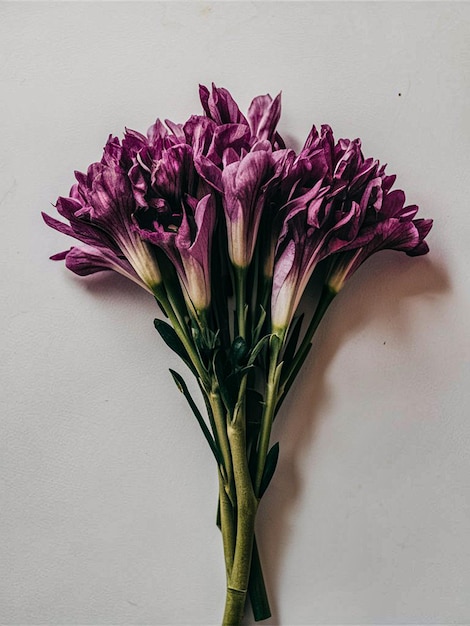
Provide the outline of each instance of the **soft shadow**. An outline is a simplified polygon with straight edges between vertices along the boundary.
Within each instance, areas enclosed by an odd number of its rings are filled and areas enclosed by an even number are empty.
[[[149,301],[150,303],[154,302],[153,297],[143,289],[135,283],[127,278],[115,272],[101,272],[85,277],[72,276],[72,280],[75,280],[80,287],[94,296],[104,297],[105,299],[122,300],[132,302],[138,301],[142,303]]]
[[[401,336],[409,334],[409,299],[424,298],[430,303],[450,289],[450,282],[446,271],[425,257],[414,259],[388,251],[368,260],[331,304],[315,336],[312,350],[277,419],[273,431],[273,441],[280,441],[280,455],[278,467],[272,483],[261,503],[257,529],[258,540],[272,611],[272,618],[261,623],[274,626],[280,624],[278,597],[280,577],[285,552],[289,542],[289,532],[305,484],[299,470],[300,459],[314,443],[315,434],[323,414],[335,389],[326,383],[326,374],[340,346],[348,337],[369,326],[377,319],[382,319],[386,325],[388,320],[393,319]],[[247,620],[246,625],[254,622]]]

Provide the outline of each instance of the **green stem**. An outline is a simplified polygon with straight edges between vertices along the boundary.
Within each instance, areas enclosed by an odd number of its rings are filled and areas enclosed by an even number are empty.
[[[271,347],[270,365],[268,377],[265,403],[261,422],[257,458],[257,462],[255,478],[255,494],[259,497],[260,488],[264,471],[265,464],[269,446],[270,437],[275,410],[278,399],[279,373],[278,366],[278,359],[282,343],[282,339],[278,338]]]
[[[220,517],[220,525],[222,536],[225,562],[227,579],[227,584],[233,565],[233,559],[235,548],[235,541],[236,533],[234,515],[234,511],[226,490],[223,478],[219,472],[219,495]]]
[[[185,326],[176,313],[167,295],[162,288],[158,290],[154,290],[154,294],[164,312],[167,316],[184,347],[198,375],[205,386],[207,383],[207,374],[204,367]]]
[[[282,393],[278,403],[278,410],[287,393],[292,385],[308,354],[310,349],[313,336],[319,325],[326,311],[333,300],[337,292],[333,290],[325,283],[320,298],[307,330],[291,364],[285,364],[288,368],[283,377],[281,384]]]
[[[246,448],[245,415],[239,415],[228,427],[228,433],[232,454],[237,501],[237,524],[236,539],[232,570],[228,579],[226,602],[223,619],[222,626],[240,626],[243,617],[250,573],[254,535],[254,530],[258,501],[254,493],[247,461]]]
[[[224,465],[226,476],[226,482],[225,489],[234,507],[236,500],[234,491],[235,487],[234,482],[232,457],[230,449],[230,445],[227,432],[227,421],[223,405],[218,388],[217,383],[213,381],[211,390],[208,396],[211,408],[219,445]]]
[[[246,333],[246,314],[245,310],[246,306],[246,287],[247,269],[243,268],[235,267],[235,293],[236,311],[238,327],[238,335],[245,339]]]

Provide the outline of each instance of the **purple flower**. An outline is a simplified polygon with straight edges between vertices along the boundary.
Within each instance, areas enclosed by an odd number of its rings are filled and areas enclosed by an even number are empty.
[[[83,247],[73,247],[51,258],[65,260],[67,267],[81,276],[105,270],[118,271],[154,294],[162,280],[156,259],[154,245],[162,249],[175,267],[189,309],[197,315],[211,306],[211,252],[218,208],[223,208],[227,237],[228,256],[235,268],[249,268],[256,250],[268,284],[272,278],[272,319],[275,330],[282,333],[288,327],[309,279],[320,261],[329,258],[329,284],[336,292],[369,255],[383,248],[401,250],[412,256],[428,252],[425,240],[433,221],[416,219],[417,206],[406,206],[402,191],[391,191],[395,177],[388,175],[377,160],[363,158],[360,139],[335,141],[330,127],[312,128],[299,155],[286,147],[276,130],[281,110],[281,96],[262,95],[253,99],[245,116],[227,90],[213,85],[211,91],[202,85],[199,90],[205,116],[195,115],[182,124],[157,119],[145,135],[127,129],[122,143],[110,136],[100,162],[91,164],[86,174],[76,172],[77,183],[72,187],[69,197],[59,197],[56,208],[66,223],[44,214],[47,225],[84,243]]]
[[[208,308],[211,300],[210,257],[212,238],[216,221],[215,201],[210,193],[198,200],[187,195],[182,204],[180,213],[172,211],[166,200],[160,198],[160,203],[154,202],[153,206],[141,209],[137,212],[136,216],[140,225],[138,231],[142,238],[160,247],[167,255],[176,269],[188,307],[200,313]]]
[[[200,86],[200,97],[206,114],[217,126],[214,131],[211,144],[206,154],[199,154],[195,164],[200,174],[219,194],[223,204],[227,231],[229,256],[233,265],[240,268],[247,268],[251,262],[258,236],[259,225],[266,205],[267,182],[272,176],[274,160],[272,156],[273,148],[285,145],[275,131],[280,115],[280,94],[273,100],[269,95],[259,96],[252,101],[246,118],[241,112],[229,92],[222,88],[216,88],[213,84],[211,93],[205,86]]]
[[[356,236],[360,219],[360,207],[355,201],[351,202],[348,210],[339,215],[334,211],[333,203],[327,199],[329,190],[320,180],[315,187],[299,198],[293,200],[285,207],[290,209],[284,223],[275,254],[271,305],[272,331],[282,336],[290,324],[312,273],[321,260],[342,248]]]
[[[72,247],[70,250],[54,255],[53,260],[65,259],[67,267],[79,275],[84,275],[106,270],[118,271],[151,292],[161,283],[161,275],[157,263],[151,250],[135,231],[133,215],[136,209],[136,205],[130,181],[126,173],[131,163],[129,156],[117,139],[110,136],[104,150],[101,162],[90,165],[86,174],[76,172],[77,183],[72,187],[69,197],[59,197],[56,207],[59,214],[68,220],[69,224],[62,222],[43,213],[44,220],[49,226],[86,244],[83,248]]]
[[[390,249],[404,252],[409,256],[417,256],[425,254],[430,250],[425,240],[432,227],[433,221],[429,219],[413,219],[419,209],[416,205],[405,206],[405,193],[399,189],[386,194],[379,211],[373,212],[369,206],[360,230],[356,238],[331,258],[328,284],[333,291],[337,292],[343,287],[345,283],[366,259],[379,250]]]
[[[337,292],[347,279],[367,257],[379,249],[390,248],[404,251],[411,255],[424,254],[429,250],[424,240],[432,225],[432,220],[413,220],[418,208],[414,206],[404,207],[404,193],[390,190],[396,177],[385,175],[385,167],[375,160],[363,158],[360,140],[339,140],[335,146],[331,129],[324,125],[319,134],[314,126],[299,156],[289,151],[278,151],[272,202],[281,204],[277,211],[283,222],[275,254],[272,299],[273,326],[282,330],[288,326],[308,281],[318,262],[330,256],[329,286]],[[283,204],[287,195],[288,202]]]
[[[386,166],[380,166],[379,162],[371,158],[364,159],[359,138],[353,141],[342,139],[333,147],[332,136],[326,144],[314,129],[312,129],[311,138],[312,145],[322,144],[331,164],[327,178],[331,187],[330,195],[338,212],[340,205],[352,201],[357,202],[360,208],[360,227],[355,238],[350,241],[344,246],[339,254],[334,254],[331,259],[328,285],[335,291],[339,291],[344,283],[369,256],[378,250],[387,248],[404,251],[411,257],[427,253],[428,247],[424,240],[432,226],[432,220],[413,219],[418,211],[418,206],[405,206],[405,196],[402,190],[390,191],[396,177],[385,173]]]
[[[266,278],[272,278],[274,269],[274,258],[279,239],[287,220],[291,220],[294,214],[307,209],[318,190],[318,186],[325,178],[328,168],[323,151],[319,149],[310,149],[307,145],[298,155],[291,149],[278,150],[273,153],[274,171],[266,186],[266,200],[267,208],[265,212],[265,229],[271,237],[264,244],[264,273]]]
[[[216,207],[213,189],[199,173],[197,163],[210,149],[216,127],[214,122],[204,117],[192,116],[183,126],[166,121],[169,131],[158,121],[150,130],[147,138],[127,133],[124,143],[134,148],[133,163],[129,173],[135,200],[138,206],[135,216],[136,223],[135,230],[142,239],[159,247],[164,251],[175,267],[189,308],[194,311],[200,312],[208,308],[211,300],[210,265],[211,242],[216,220]]]
[[[234,266],[244,269],[250,265],[258,235],[259,226],[265,203],[266,182],[269,175],[271,163],[271,154],[261,146],[257,150],[255,145],[253,150],[241,158],[227,163],[223,170],[221,179],[228,240],[228,248],[229,256]]]
[[[276,130],[281,111],[281,93],[273,99],[269,94],[255,97],[251,103],[246,118],[241,112],[228,90],[219,88],[213,84],[211,93],[206,86],[200,85],[199,90],[200,98],[205,114],[219,126],[230,124],[244,125],[250,129],[251,143],[253,144],[260,140],[268,140],[275,149],[285,148],[284,142]]]

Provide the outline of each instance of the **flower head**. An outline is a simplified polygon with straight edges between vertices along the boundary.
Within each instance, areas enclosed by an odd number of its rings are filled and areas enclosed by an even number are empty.
[[[300,153],[286,147],[277,130],[281,109],[281,96],[257,95],[244,115],[227,89],[212,86],[211,90],[201,85],[199,91],[204,115],[193,115],[183,124],[157,119],[145,135],[127,128],[122,142],[110,135],[100,162],[91,164],[86,173],[75,172],[77,180],[68,197],[59,197],[56,207],[64,222],[44,214],[46,224],[83,243],[51,257],[65,261],[67,267],[81,276],[105,270],[117,271],[156,295],[162,280],[156,257],[156,246],[164,252],[176,270],[189,312],[198,315],[210,307],[212,299],[211,270],[214,233],[218,222],[225,231],[222,250],[236,269],[247,270],[255,256],[264,274],[258,282],[265,307],[271,289],[271,320],[276,333],[283,334],[289,325],[308,282],[319,263],[328,259],[328,285],[335,292],[373,252],[386,248],[404,251],[409,255],[423,255],[429,250],[425,239],[432,226],[432,220],[416,219],[417,206],[405,206],[404,192],[391,190],[395,180],[376,159],[363,157],[360,139],[335,141],[330,126],[312,127]],[[236,290],[238,307],[243,306],[241,282]],[[245,323],[239,310],[239,327]]]
[[[206,115],[219,126],[230,124],[238,124],[249,127],[252,143],[265,139],[271,142],[274,149],[285,148],[284,142],[276,130],[281,111],[281,94],[277,95],[274,99],[268,94],[255,97],[250,104],[246,118],[229,92],[223,88],[218,88],[212,83],[212,91],[201,84],[199,88],[200,100]]]
[[[198,156],[197,167],[201,175],[220,195],[224,209],[228,240],[228,249],[230,260],[235,267],[246,268],[250,265],[258,237],[259,226],[266,204],[267,184],[273,173],[274,160],[273,151],[284,145],[276,130],[280,115],[280,94],[273,100],[270,95],[258,96],[251,102],[246,118],[242,113],[228,91],[213,85],[211,93],[205,86],[200,86],[200,97],[206,114],[216,125],[211,144],[206,154]]]
[[[385,168],[376,160],[363,158],[360,139],[352,141],[343,139],[334,144],[332,130],[324,125],[319,134],[314,126],[299,156],[287,151],[279,151],[273,199],[281,204],[278,213],[283,221],[275,253],[272,298],[272,317],[274,327],[284,329],[288,327],[308,281],[318,263],[330,256],[330,270],[328,284],[333,291],[338,291],[350,275],[372,254],[381,249],[388,248],[405,251],[409,255],[425,254],[429,248],[424,240],[432,226],[432,220],[413,219],[419,207],[404,205],[405,197],[402,191],[390,191],[396,176],[385,175]],[[288,201],[282,205],[287,195]]]
[[[209,306],[211,299],[210,264],[210,255],[212,239],[216,221],[215,203],[212,194],[208,194],[199,200],[187,195],[180,206],[180,212],[173,212],[163,198],[160,205],[140,209],[137,214],[137,219],[139,223],[138,231],[142,238],[163,249],[176,269],[185,297],[190,309],[199,312],[206,310]]]
[[[167,121],[168,132],[157,119],[156,129],[149,131],[147,140],[140,137],[130,174],[134,194],[138,207],[135,213],[135,230],[142,239],[159,247],[164,251],[175,267],[189,308],[198,312],[208,309],[211,299],[210,266],[211,243],[216,221],[216,205],[212,188],[199,173],[196,165],[199,158],[208,151],[212,143],[215,123],[203,117],[193,116],[183,125],[177,125]],[[134,142],[134,136],[129,136],[129,142]]]
[[[104,153],[100,162],[91,164],[86,173],[76,172],[77,183],[71,189],[69,197],[59,197],[56,206],[58,213],[70,223],[65,223],[45,214],[42,216],[49,226],[86,244],[83,248],[73,247],[69,250],[54,256],[56,260],[65,259],[67,267],[79,275],[83,275],[105,270],[114,270],[133,280],[150,292],[161,283],[161,277],[158,265],[150,248],[135,232],[134,221],[134,213],[137,207],[127,171],[131,162],[128,154],[117,138],[110,136],[104,149]]]
[[[334,210],[333,203],[328,200],[328,187],[319,182],[310,191],[291,203],[291,208],[285,220],[275,253],[271,306],[271,312],[273,331],[282,336],[289,326],[313,271],[321,260],[342,248],[357,235],[360,217],[360,208],[355,202],[351,202],[348,210],[339,214]]]
[[[328,284],[333,291],[338,292],[364,261],[379,250],[388,249],[405,252],[409,256],[417,256],[425,254],[430,250],[425,239],[432,227],[433,220],[429,219],[413,219],[419,208],[415,205],[405,206],[405,193],[400,190],[395,190],[385,195],[379,211],[373,212],[370,207],[366,212],[363,223],[356,239],[344,247],[342,251],[331,258]]]

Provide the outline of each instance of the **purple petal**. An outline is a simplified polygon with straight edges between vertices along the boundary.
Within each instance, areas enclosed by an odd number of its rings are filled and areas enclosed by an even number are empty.
[[[249,108],[247,116],[249,124],[251,129],[252,135],[260,139],[272,140],[274,136],[276,127],[279,121],[281,112],[281,94],[278,94],[274,100],[269,95],[259,96],[253,100]]]
[[[203,155],[207,154],[211,144],[213,135],[217,125],[210,119],[206,117],[192,115],[184,125],[183,129],[186,141],[192,146],[194,155],[204,154]]]
[[[76,236],[70,225],[62,222],[51,217],[42,211],[41,214],[46,224],[50,227],[60,232],[69,236],[76,237]]]
[[[394,217],[398,215],[402,209],[405,201],[405,193],[401,190],[394,190],[386,195],[383,204],[382,208],[381,213],[385,218]]]
[[[362,195],[360,202],[361,211],[365,212],[368,208],[372,208],[373,210],[378,211],[381,209],[383,196],[382,186],[382,182],[381,178],[375,178],[368,183]]]
[[[232,148],[239,155],[244,148],[247,152],[250,148],[251,133],[248,126],[240,124],[226,124],[216,128],[213,135],[212,143],[209,149],[207,156],[217,164],[221,162],[225,150]]]
[[[134,130],[126,128],[124,138],[122,142],[123,148],[129,157],[130,159],[134,159],[138,153],[144,148],[148,146],[148,141],[147,137],[140,133]]]
[[[230,219],[235,219],[240,212],[246,214],[250,212],[253,208],[256,195],[268,171],[270,164],[270,158],[269,154],[263,151],[258,151],[247,154],[242,160],[229,164],[222,173],[222,180],[225,197],[225,205],[227,214]]]
[[[74,217],[77,212],[81,209],[83,205],[77,200],[72,198],[63,197],[59,197],[56,204],[56,207],[59,214],[69,220]]]
[[[223,88],[218,88],[212,83],[212,94],[205,86],[199,85],[200,98],[206,115],[220,125],[232,123],[241,124],[247,124],[246,119],[240,111],[236,103],[229,92]]]
[[[194,164],[195,168],[200,177],[220,193],[222,193],[222,171],[209,159],[201,154],[195,157]]]
[[[211,247],[212,237],[214,231],[216,220],[216,212],[214,199],[212,195],[208,194],[198,202],[194,214],[196,225],[196,235],[190,249],[191,253],[198,261],[202,265],[207,272],[209,268],[209,260]]]
[[[151,291],[147,286],[137,275],[128,261],[120,258],[106,250],[86,246],[82,248],[73,247],[68,251],[55,255],[57,260],[65,258],[65,263],[67,268],[79,276],[88,276],[103,271],[115,271],[128,278],[151,293]]]
[[[156,121],[148,130],[147,135],[150,145],[154,145],[160,142],[165,139],[168,135],[168,130],[161,121],[158,117]]]
[[[186,144],[180,144],[171,147],[163,153],[162,158],[153,165],[151,176],[151,182],[152,186],[156,192],[164,197],[170,198],[175,201],[179,201],[181,198],[185,189],[188,190],[188,186],[191,186],[191,173],[193,168],[192,155],[192,150],[190,146]]]
[[[140,165],[137,162],[129,171],[129,179],[131,183],[134,197],[136,201],[137,205],[143,207],[147,205],[146,195],[148,190],[148,185],[143,173]]]

